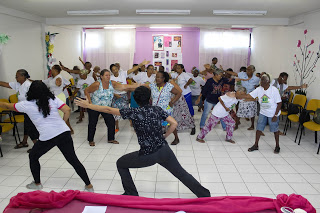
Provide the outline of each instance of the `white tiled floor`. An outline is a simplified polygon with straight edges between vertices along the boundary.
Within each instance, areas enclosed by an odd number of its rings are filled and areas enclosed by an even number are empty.
[[[293,142],[297,127],[294,123],[286,136],[280,136],[281,151],[279,155],[275,155],[273,151],[275,144],[273,136],[266,127],[265,136],[260,139],[260,150],[250,153],[246,150],[254,143],[255,132],[246,130],[250,123],[242,119],[240,129],[234,132],[234,138],[236,145],[224,142],[225,133],[219,125],[206,136],[207,143],[201,144],[195,141],[196,136],[190,136],[189,131],[180,133],[180,144],[171,147],[183,167],[211,191],[212,196],[239,195],[259,196],[275,198],[277,194],[284,193],[290,194],[295,193],[303,195],[320,211],[320,155],[316,154],[317,146],[314,142],[314,133],[307,131],[300,146]],[[107,144],[106,139],[107,128],[100,118],[95,136],[96,146],[91,148],[86,141],[87,131],[87,122],[76,124],[77,113],[71,113],[71,123],[75,131],[74,144],[78,157],[82,161],[97,193],[122,194],[123,190],[120,178],[115,165],[116,160],[123,154],[138,150],[137,138],[128,121],[120,121],[120,132],[116,135],[119,145]],[[10,198],[20,192],[27,192],[25,185],[33,180],[30,172],[28,156],[26,148],[15,150],[13,137],[9,134],[4,134],[2,145],[4,157],[0,159],[0,211],[2,211],[8,203]],[[192,198],[196,197],[187,188],[161,166],[156,165],[148,168],[132,169],[132,174],[137,188],[141,196],[160,198]],[[72,189],[83,190],[84,184],[72,168],[65,160],[57,148],[54,148],[40,159],[42,165],[41,176],[45,191],[58,191]],[[196,112],[195,119],[198,126],[201,113]],[[173,139],[172,134],[168,139],[170,143]],[[283,129],[283,121],[281,121],[281,129]],[[18,126],[22,134],[22,126]]]

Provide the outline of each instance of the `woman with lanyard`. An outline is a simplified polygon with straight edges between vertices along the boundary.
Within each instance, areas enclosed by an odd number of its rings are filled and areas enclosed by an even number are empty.
[[[139,69],[139,67],[140,67],[149,63],[149,61],[144,60],[143,62],[138,65],[127,71],[119,70],[119,66],[112,64],[110,66],[110,71],[114,74],[111,76],[111,80],[117,82],[121,84],[127,84],[127,76],[131,73]],[[112,106],[120,109],[127,108],[129,107],[128,96],[126,91],[120,91],[115,89],[114,92],[114,96],[112,102]],[[121,116],[114,116],[116,121],[115,123],[116,127],[116,132],[120,131],[119,130],[119,121],[121,118]]]
[[[122,181],[124,191],[123,195],[139,196],[139,195],[129,171],[130,168],[142,168],[151,166],[157,164],[157,163],[166,169],[177,178],[198,197],[210,197],[210,191],[202,186],[198,181],[181,166],[173,152],[168,145],[166,138],[177,128],[177,122],[164,110],[161,107],[149,105],[150,97],[152,92],[148,88],[141,86],[136,89],[134,96],[140,108],[132,108],[120,109],[93,105],[88,103],[88,101],[79,99],[75,103],[81,106],[106,113],[122,116],[123,119],[131,119],[138,138],[138,142],[140,146],[140,150],[126,154],[117,160],[117,168]],[[161,123],[164,119],[171,125],[165,135],[162,134]],[[162,84],[162,90],[169,91],[175,88],[169,83]],[[158,78],[156,87],[161,86],[157,84],[163,76],[160,71],[157,75]],[[170,98],[170,94],[166,97]]]
[[[131,84],[133,85],[121,84],[111,80],[111,74],[109,70],[105,69],[100,72],[100,79],[89,86],[85,90],[85,94],[87,99],[91,103],[95,105],[103,106],[107,106],[111,107],[114,94],[114,90],[123,91],[130,91],[135,89],[140,84]],[[113,115],[88,109],[89,120],[88,129],[88,140],[90,146],[95,146],[94,137],[98,120],[99,115],[102,115],[108,128],[108,143],[119,144],[119,142],[115,140],[115,120]]]
[[[28,91],[31,84],[31,80],[28,80],[30,77],[27,71],[23,69],[21,69],[16,72],[16,82],[11,82],[9,83],[0,81],[0,86],[16,90],[17,92],[18,101],[25,101],[26,99],[26,94]],[[14,147],[16,149],[24,147],[28,147],[28,142],[27,144],[28,136],[29,136],[33,142],[34,143],[38,140],[39,136],[39,133],[32,122],[27,114],[24,114],[24,136],[23,141]]]
[[[60,73],[62,69],[61,68],[59,65],[54,65],[51,70],[52,77],[49,78],[45,80],[42,80],[43,83],[45,83],[52,93],[58,98],[65,103],[66,103],[66,97],[63,91],[65,87],[69,85],[70,83],[70,81],[64,78]],[[66,122],[71,131],[71,134],[74,134],[74,132],[70,124],[69,119]],[[60,116],[63,117],[63,113],[61,112],[59,112]]]
[[[191,90],[189,86],[193,81],[193,80],[190,75],[187,74],[184,69],[184,65],[182,64],[177,64],[176,69],[176,71],[178,75],[176,79],[178,85],[182,90],[182,95],[183,95],[176,104],[174,110],[178,113],[174,113],[173,116],[178,122],[178,130],[179,130],[187,129],[192,128],[191,135],[195,135],[195,126],[193,117],[194,115],[194,110],[192,104],[192,97]],[[190,114],[189,116],[188,114],[188,109]],[[185,119],[188,118],[190,119]]]
[[[170,83],[169,82],[169,74],[166,72],[159,72],[156,74],[156,78],[155,83],[148,85],[150,87],[151,91],[152,105],[161,107],[162,109],[170,115],[173,113],[173,106],[178,100],[181,96],[181,89],[176,85],[174,85],[174,82]],[[175,145],[179,143],[179,139],[177,134],[177,130],[176,128],[173,132],[175,136],[175,138],[171,145]],[[163,122],[163,126],[167,126],[167,122]],[[173,97],[172,99],[172,95],[174,95]]]
[[[39,158],[56,146],[60,149],[65,158],[73,167],[81,178],[85,183],[85,191],[93,192],[93,187],[89,179],[85,169],[77,157],[75,153],[73,142],[69,128],[65,122],[69,118],[71,110],[65,103],[56,97],[53,94],[42,81],[34,81],[31,85],[25,100],[15,104],[0,103],[0,107],[8,109],[26,113],[34,123],[40,134],[39,140],[33,147],[29,155],[31,172],[35,180],[26,186],[28,189],[39,190],[43,188],[40,178],[40,167]],[[58,110],[63,111],[63,120],[59,115]]]

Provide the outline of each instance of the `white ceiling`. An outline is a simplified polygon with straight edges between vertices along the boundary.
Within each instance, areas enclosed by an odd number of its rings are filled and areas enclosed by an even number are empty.
[[[134,14],[136,9],[191,9],[191,15],[187,17],[213,17],[212,11],[213,9],[234,10],[267,10],[268,14],[264,17],[269,18],[288,18],[316,10],[320,9],[320,0],[0,0],[0,5],[21,11],[47,18],[62,18],[67,17],[67,10],[91,10],[116,9],[120,11],[120,14],[116,17],[131,17],[142,16]],[[143,15],[143,17],[149,17],[144,15]]]

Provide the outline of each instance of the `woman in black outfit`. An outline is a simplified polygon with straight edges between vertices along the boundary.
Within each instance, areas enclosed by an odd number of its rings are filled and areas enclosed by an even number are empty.
[[[28,189],[41,190],[43,187],[40,178],[40,167],[39,158],[54,147],[57,146],[60,150],[66,159],[73,167],[77,173],[85,183],[85,191],[93,192],[93,187],[89,179],[86,171],[82,164],[76,156],[70,131],[70,128],[66,125],[65,121],[67,121],[70,115],[71,110],[64,102],[54,96],[52,92],[48,88],[42,81],[34,81],[31,85],[27,94],[27,100],[15,104],[11,103],[0,103],[0,107],[7,109],[26,113],[34,124],[40,134],[39,140],[33,147],[29,155],[30,163],[30,167],[34,180],[34,181],[26,186]],[[59,114],[60,109],[64,114],[63,120]]]
[[[75,101],[76,104],[82,107],[110,114],[119,115],[124,119],[132,120],[133,126],[138,138],[138,142],[141,150],[127,154],[118,159],[117,164],[118,171],[121,177],[125,195],[139,196],[128,168],[141,168],[151,166],[157,163],[159,164],[168,170],[193,192],[198,197],[210,197],[210,191],[202,186],[196,179],[182,168],[176,157],[170,148],[165,138],[171,134],[177,126],[177,122],[163,110],[159,107],[149,105],[149,103],[151,92],[147,87],[141,86],[135,89],[134,98],[139,106],[139,108],[126,108],[119,110],[120,109],[104,106],[92,105],[86,100],[79,99]],[[171,125],[165,135],[162,134],[162,121],[166,120]]]

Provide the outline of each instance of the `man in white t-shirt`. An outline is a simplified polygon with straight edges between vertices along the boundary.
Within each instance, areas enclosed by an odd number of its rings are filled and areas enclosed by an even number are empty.
[[[205,82],[203,78],[199,76],[199,70],[195,68],[194,70],[193,68],[193,75],[190,75],[193,80],[193,81],[189,86],[191,90],[192,96],[192,102],[193,106],[196,106],[195,102],[198,98],[201,92],[201,87],[205,85]],[[202,103],[199,103],[198,106],[198,108],[200,108],[200,104]],[[199,109],[197,110],[199,111]]]
[[[258,145],[260,137],[266,125],[269,124],[270,132],[273,132],[275,137],[276,145],[274,152],[276,154],[280,153],[279,138],[279,129],[278,131],[279,123],[279,116],[281,112],[281,108],[282,102],[278,89],[270,84],[270,75],[264,74],[261,78],[261,86],[260,86],[248,94],[246,95],[239,96],[236,98],[254,98],[252,99],[258,98],[260,105],[260,112],[257,125],[256,137],[255,144],[247,150],[251,152],[258,149]]]

